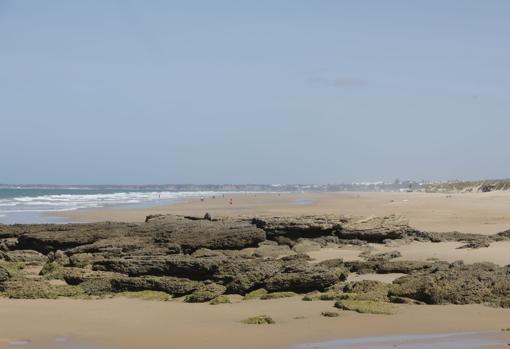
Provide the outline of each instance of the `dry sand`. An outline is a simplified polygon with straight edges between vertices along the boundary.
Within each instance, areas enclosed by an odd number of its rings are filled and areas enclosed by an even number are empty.
[[[106,344],[109,348],[165,348],[252,349],[283,348],[290,344],[349,337],[413,333],[426,333],[468,331],[492,331],[510,327],[510,310],[485,307],[480,305],[458,306],[417,306],[401,305],[396,316],[373,315],[344,312],[337,318],[323,318],[320,312],[334,310],[331,302],[304,302],[297,298],[266,301],[244,301],[239,303],[213,306],[205,304],[186,304],[178,302],[155,302],[121,299],[88,301],[68,300],[0,300],[0,348],[10,340],[29,337],[34,344],[54,341],[54,337],[63,336]],[[408,217],[411,225],[419,229],[438,232],[455,230],[471,233],[493,234],[510,228],[510,193],[440,194],[412,193],[295,193],[291,194],[243,194],[233,196],[233,206],[228,203],[230,196],[205,199],[205,203],[195,199],[172,205],[156,208],[92,210],[64,213],[67,218],[82,221],[143,221],[147,214],[169,213],[200,216],[208,212],[215,216],[258,215],[342,214],[356,216],[399,214]],[[460,243],[416,243],[394,247],[379,245],[372,246],[374,253],[398,249],[404,256],[400,259],[423,260],[434,258],[450,261],[462,259],[467,262],[490,261],[503,265],[510,263],[510,242],[493,243],[489,248],[459,250]],[[340,257],[346,260],[356,260],[362,249],[354,246],[350,248],[325,248],[309,254],[318,261]],[[274,325],[243,325],[239,320],[259,314],[269,314],[278,322]],[[349,280],[374,279],[389,282],[401,275],[351,275]]]
[[[393,260],[403,260],[424,261],[432,259],[436,259],[444,261],[453,262],[461,260],[468,264],[480,262],[490,262],[504,266],[510,264],[510,241],[503,241],[501,242],[492,242],[489,248],[471,249],[459,249],[459,247],[465,244],[458,242],[445,242],[441,243],[421,242],[412,242],[412,243],[394,247],[374,244],[368,245],[373,248],[370,250],[372,254],[396,251],[400,252],[403,256]],[[330,259],[341,258],[345,261],[353,261],[362,260],[358,255],[367,249],[365,248],[353,246],[348,248],[343,247],[339,248],[335,247],[331,247],[323,248],[317,251],[309,252],[307,254],[314,259],[314,263]]]
[[[142,221],[147,214],[167,213],[203,216],[207,211],[213,215],[231,216],[236,215],[290,215],[313,214],[339,214],[357,216],[382,216],[392,214],[402,215],[408,218],[412,226],[421,230],[442,232],[455,230],[470,233],[491,234],[510,229],[510,192],[470,193],[449,195],[436,193],[347,193],[309,193],[273,194],[249,194],[227,195],[226,197],[206,198],[204,203],[197,199],[190,199],[181,203],[158,207],[138,209],[117,209],[87,210],[59,213],[60,216],[80,221],[102,221],[106,220],[123,221]],[[233,197],[233,206],[228,203],[229,197]]]
[[[121,349],[151,349],[174,348],[203,349],[257,349],[284,348],[291,344],[342,338],[410,333],[415,334],[466,331],[497,331],[510,326],[510,314],[508,310],[478,306],[400,306],[397,315],[372,315],[343,312],[339,318],[326,318],[321,316],[321,312],[334,310],[331,302],[304,302],[298,297],[289,299],[244,301],[240,303],[219,305],[189,304],[174,301],[166,302],[119,299],[112,299],[91,301],[73,300],[12,300],[0,299],[0,348],[12,348],[8,341],[27,339],[32,341],[27,348],[45,348],[59,336],[94,344],[94,348]],[[239,320],[258,314],[270,314],[277,323],[273,325],[244,325]]]

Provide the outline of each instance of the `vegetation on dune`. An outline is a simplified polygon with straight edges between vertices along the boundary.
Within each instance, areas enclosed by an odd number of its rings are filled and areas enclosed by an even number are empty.
[[[436,184],[431,184],[426,187],[426,191],[435,192],[482,192],[499,191],[510,190],[510,179],[506,179],[502,180],[493,180],[471,181],[466,181],[452,182]]]

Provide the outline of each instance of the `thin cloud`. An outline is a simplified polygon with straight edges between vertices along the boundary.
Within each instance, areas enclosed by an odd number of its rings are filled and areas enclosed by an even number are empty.
[[[324,86],[328,87],[343,88],[349,88],[362,87],[368,85],[368,81],[359,78],[349,77],[339,77],[331,79],[327,78],[317,77],[313,77],[308,80],[311,84]]]

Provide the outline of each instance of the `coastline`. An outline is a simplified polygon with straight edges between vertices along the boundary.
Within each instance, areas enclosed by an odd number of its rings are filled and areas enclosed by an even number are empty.
[[[313,192],[295,193],[267,193],[225,194],[225,198],[217,197],[213,199],[207,196],[203,203],[197,198],[185,198],[169,205],[155,206],[143,208],[111,208],[93,209],[48,213],[49,215],[79,222],[115,221],[120,222],[142,222],[148,214],[168,214],[185,215],[201,217],[207,212],[214,216],[244,216],[248,215],[273,216],[288,216],[330,214],[365,217],[370,216],[402,215],[408,219],[412,227],[422,230],[440,232],[459,231],[468,233],[492,234],[510,229],[510,192],[500,192],[451,194],[414,192],[410,193],[390,192],[337,192],[317,193]],[[234,204],[228,203],[231,197]]]
[[[179,297],[166,302],[130,299],[119,297],[87,300],[73,299],[52,299],[21,300],[0,298],[0,317],[10,320],[0,330],[0,348],[11,348],[10,342],[27,338],[31,341],[29,347],[46,346],[57,338],[64,337],[90,344],[96,349],[184,347],[192,349],[288,349],[295,345],[341,339],[380,336],[473,332],[501,337],[510,343],[510,333],[500,331],[510,326],[510,310],[480,305],[395,305],[398,311],[392,315],[359,314],[351,311],[341,311],[340,316],[334,318],[322,317],[321,312],[336,311],[333,301],[303,302],[302,296],[270,300],[241,300],[241,296],[229,295],[233,303],[216,305],[185,303]],[[233,205],[229,204],[229,195],[224,198],[187,199],[171,205],[131,209],[122,208],[65,212],[65,217],[82,221],[110,221],[143,222],[148,214],[170,214],[202,216],[208,211],[213,217],[228,216],[292,216],[326,214],[345,214],[355,216],[373,216],[394,213],[407,215],[412,226],[442,231],[462,230],[469,225],[468,232],[490,234],[506,230],[510,225],[510,216],[503,212],[510,195],[506,193],[465,194],[448,198],[443,194],[407,193],[303,193],[269,194],[232,194]],[[360,260],[362,252],[368,251],[372,254],[398,251],[403,255],[394,261],[427,261],[432,258],[452,262],[461,259],[468,263],[490,261],[502,266],[510,264],[509,241],[496,241],[486,248],[459,249],[463,243],[458,241],[436,243],[428,242],[395,242],[395,244],[368,244],[361,246],[328,246],[307,252],[313,263],[338,258],[348,261]],[[360,274],[352,273],[346,281],[376,280],[390,282],[404,274]],[[244,319],[261,314],[270,315],[277,323],[270,325],[247,325],[240,322]],[[492,202],[488,209],[496,209],[488,214],[486,208],[473,215],[479,206],[485,206],[488,201]]]

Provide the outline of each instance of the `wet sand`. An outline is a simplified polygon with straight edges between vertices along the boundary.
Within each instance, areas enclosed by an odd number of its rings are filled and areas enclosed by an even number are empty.
[[[370,337],[347,339],[342,339],[334,341],[314,343],[294,346],[290,349],[310,349],[314,348],[329,349],[390,349],[398,347],[400,349],[434,349],[438,348],[445,349],[460,349],[503,348],[508,346],[506,340],[502,334],[497,332],[481,333],[464,332],[464,333],[431,334],[419,335],[410,335],[390,336]]]
[[[510,192],[470,193],[449,195],[437,193],[316,193],[264,194],[245,194],[218,196],[214,199],[206,197],[204,203],[197,199],[190,199],[181,203],[166,206],[138,209],[110,209],[88,210],[58,213],[58,215],[72,220],[88,222],[109,220],[118,221],[143,221],[146,215],[159,213],[202,216],[207,212],[217,216],[248,215],[291,215],[314,214],[338,214],[356,216],[382,216],[392,214],[402,215],[408,218],[412,226],[421,230],[442,232],[455,230],[470,233],[492,234],[510,229]],[[228,203],[232,196],[233,204]]]
[[[80,300],[16,300],[0,299],[0,316],[2,324],[0,328],[0,348],[13,348],[9,342],[20,340],[31,340],[28,344],[19,347],[43,349],[50,347],[57,337],[70,338],[77,342],[88,343],[88,348],[107,349],[151,349],[174,348],[203,349],[281,349],[297,344],[356,337],[477,331],[475,332],[499,331],[510,326],[510,311],[477,305],[459,306],[417,306],[401,305],[396,315],[373,315],[342,312],[339,318],[326,318],[321,316],[321,312],[334,310],[332,302],[303,302],[300,296],[288,299],[246,301],[215,306],[204,304],[188,304],[175,301],[165,302],[135,300],[118,298],[92,301]],[[244,325],[239,320],[258,314],[268,314],[277,322],[273,325]],[[510,332],[500,332],[505,337],[510,344]]]

